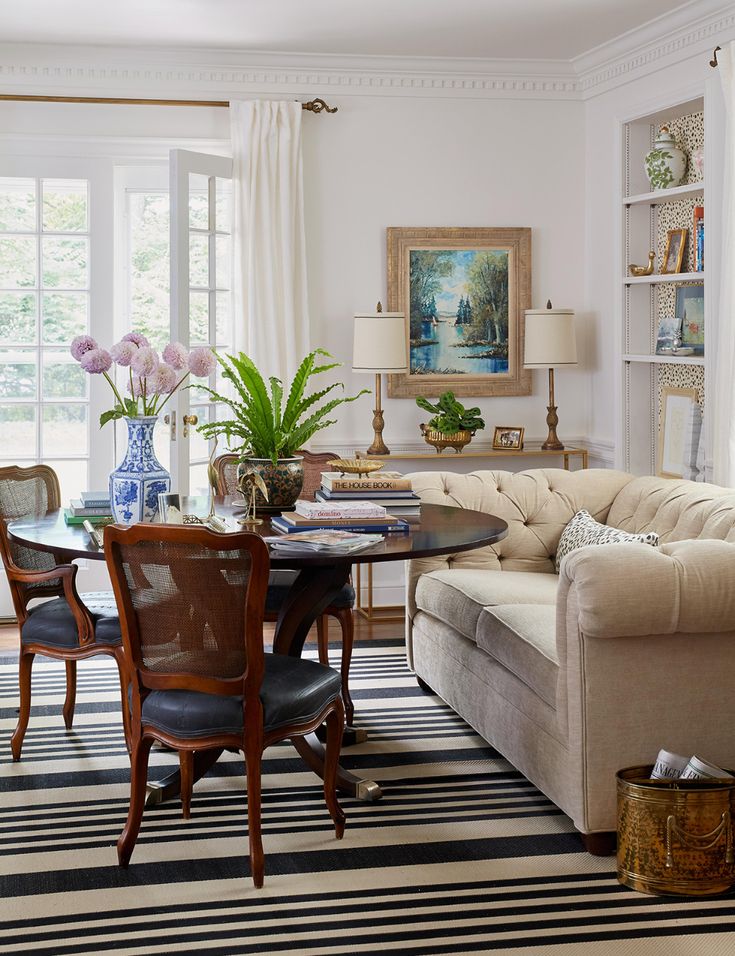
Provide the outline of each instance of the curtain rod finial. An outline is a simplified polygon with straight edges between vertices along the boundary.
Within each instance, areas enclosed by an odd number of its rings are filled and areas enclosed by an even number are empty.
[[[713,52],[713,58],[709,61],[709,65],[714,68],[718,67],[717,53],[721,50],[721,46],[717,45]]]

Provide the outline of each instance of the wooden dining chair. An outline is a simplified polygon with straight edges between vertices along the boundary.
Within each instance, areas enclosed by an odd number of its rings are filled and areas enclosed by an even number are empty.
[[[354,620],[355,590],[350,582],[340,592],[333,601],[317,619],[317,637],[319,661],[325,665],[329,665],[328,630],[329,617],[333,617],[340,624],[342,649],[340,666],[343,698],[347,725],[351,725],[354,718],[354,707],[349,688],[349,674],[354,644]],[[265,620],[271,622],[277,621],[280,608],[297,576],[297,571],[279,569],[271,571],[266,601]],[[316,453],[302,450],[297,453],[303,457],[304,479],[301,497],[312,501],[321,483],[321,473],[328,468],[328,462],[340,456],[330,452]],[[217,479],[217,493],[221,495],[234,495],[238,493],[237,478],[237,467],[241,457],[234,453],[226,453],[219,456],[214,463]]]
[[[284,739],[306,735],[326,721],[324,796],[338,839],[343,836],[345,817],[336,797],[336,777],[344,720],[339,674],[316,661],[263,652],[263,618],[269,568],[268,547],[259,536],[247,531],[226,535],[195,527],[138,524],[127,528],[108,526],[105,530],[105,555],[120,613],[128,681],[131,688],[131,791],[128,818],[117,845],[120,866],[127,867],[136,842],[145,803],[148,757],[154,740],[186,754],[209,749],[227,748],[241,750],[245,759],[251,873],[256,888],[264,884],[264,857],[261,833],[261,767],[264,748]]]
[[[7,535],[7,521],[37,518],[60,507],[60,491],[57,475],[50,466],[35,465],[28,467],[9,466],[0,469],[0,547],[20,632],[19,675],[19,720],[10,741],[14,761],[20,760],[24,737],[28,726],[31,706],[31,671],[36,654],[64,661],[66,668],[66,695],[62,713],[67,731],[72,728],[76,698],[76,661],[102,654],[114,657],[120,673],[123,701],[125,693],[121,668],[122,644],[119,620],[112,595],[104,592],[79,595],[76,588],[77,565],[59,564],[52,552],[34,550],[16,543]],[[128,742],[127,708],[122,707],[125,736]]]

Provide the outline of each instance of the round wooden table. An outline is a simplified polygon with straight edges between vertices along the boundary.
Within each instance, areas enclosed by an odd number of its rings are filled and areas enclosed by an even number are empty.
[[[499,541],[507,535],[507,524],[501,519],[485,513],[448,506],[423,504],[419,518],[409,518],[410,532],[386,534],[383,541],[361,552],[341,556],[325,552],[281,555],[271,552],[271,567],[298,570],[298,575],[281,607],[276,625],[273,646],[275,652],[300,656],[307,636],[314,622],[348,582],[352,564],[373,564],[414,559],[473,550]],[[66,525],[62,509],[31,520],[20,519],[8,523],[8,534],[17,542],[33,549],[52,552],[60,563],[82,558],[104,561],[104,552],[94,545],[81,525]],[[338,786],[341,791],[360,798],[372,800],[380,797],[380,788],[374,781],[362,780],[340,768],[338,772]],[[293,743],[305,762],[320,775],[323,767],[323,747],[314,734],[303,738],[294,738]],[[217,516],[227,519],[229,530],[241,530],[234,517],[238,509],[218,499],[216,503]],[[201,775],[214,761],[212,751],[195,755],[202,763],[194,769]],[[249,529],[262,536],[274,535],[267,517],[262,524]],[[173,791],[171,781],[160,787],[160,800]]]

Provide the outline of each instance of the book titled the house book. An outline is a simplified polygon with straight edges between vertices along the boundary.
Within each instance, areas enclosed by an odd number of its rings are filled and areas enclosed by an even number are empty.
[[[322,486],[331,491],[411,491],[411,479],[398,475],[386,474],[382,476],[359,478],[344,476],[338,472],[328,473],[322,473]]]

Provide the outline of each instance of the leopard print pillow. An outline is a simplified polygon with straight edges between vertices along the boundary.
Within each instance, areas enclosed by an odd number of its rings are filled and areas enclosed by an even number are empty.
[[[654,532],[634,534],[607,526],[596,521],[587,510],[579,510],[566,526],[559,540],[555,558],[555,569],[558,574],[562,559],[568,554],[575,550],[588,545],[597,545],[638,542],[656,547],[659,543],[659,535]]]

